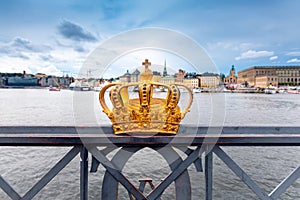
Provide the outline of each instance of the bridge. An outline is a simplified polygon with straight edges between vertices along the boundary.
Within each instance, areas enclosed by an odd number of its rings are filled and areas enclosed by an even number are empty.
[[[213,156],[217,156],[259,199],[270,200],[278,199],[300,176],[300,165],[269,193],[265,192],[222,148],[226,146],[260,146],[264,147],[271,146],[300,146],[300,127],[194,127],[182,125],[177,135],[114,135],[110,126],[96,127],[80,126],[76,127],[50,126],[0,126],[0,146],[36,146],[57,148],[64,147],[72,147],[46,174],[23,195],[20,194],[0,174],[0,187],[11,199],[16,200],[20,199],[24,200],[33,199],[54,177],[59,176],[59,172],[63,169],[76,157],[80,156],[80,200],[88,200],[88,190],[89,170],[94,173],[101,164],[106,170],[103,179],[101,199],[110,200],[118,198],[118,185],[122,185],[127,191],[129,199],[163,199],[163,193],[173,182],[175,186],[175,198],[182,200],[190,200],[192,195],[190,178],[187,169],[193,164],[198,172],[204,172],[205,178],[205,195],[201,198],[208,200],[213,199],[213,171],[214,165]],[[135,185],[123,174],[122,170],[128,160],[137,152],[146,147],[156,150],[166,160],[170,168],[170,172],[156,187],[150,178],[139,179],[139,186]],[[107,155],[117,149],[120,149],[114,154],[112,159],[108,159]],[[181,157],[173,148],[183,152],[187,156]],[[147,183],[151,188],[150,193],[144,193]],[[89,159],[91,161],[89,169]]]

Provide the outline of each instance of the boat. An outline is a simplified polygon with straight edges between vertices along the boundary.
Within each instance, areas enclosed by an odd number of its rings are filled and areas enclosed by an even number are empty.
[[[99,86],[94,87],[94,91],[97,92],[99,92],[103,87],[103,85],[99,85]]]
[[[51,84],[49,87],[49,91],[60,91],[60,87],[53,87]]]
[[[193,90],[193,93],[201,93],[202,89],[201,91],[201,88],[193,88],[192,92]]]
[[[277,90],[277,88],[273,86],[268,86],[270,87],[265,88],[264,92],[267,94],[276,94]]]
[[[90,91],[91,89],[90,85],[86,82],[75,80],[75,82],[71,83],[69,86],[70,90],[77,91]]]
[[[156,87],[155,89],[154,87],[154,92],[166,92],[166,89],[163,87]]]
[[[297,87],[289,87],[287,92],[290,94],[299,94],[299,91]]]

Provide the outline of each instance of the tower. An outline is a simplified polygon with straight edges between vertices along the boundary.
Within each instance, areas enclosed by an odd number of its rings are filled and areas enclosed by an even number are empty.
[[[166,62],[166,58],[164,64],[163,77],[165,77],[169,74],[167,74],[166,63]]]
[[[232,67],[230,71],[230,76],[235,76],[235,69],[233,64]]]

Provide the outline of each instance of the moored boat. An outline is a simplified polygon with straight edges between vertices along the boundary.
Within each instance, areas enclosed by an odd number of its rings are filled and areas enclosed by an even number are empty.
[[[270,87],[265,88],[264,92],[267,94],[275,94],[277,92],[277,88],[273,86],[268,86]]]
[[[289,87],[287,92],[290,94],[299,94],[299,91],[297,87]]]
[[[201,93],[201,88],[193,88],[192,92],[193,90],[193,93]]]
[[[91,89],[90,85],[86,82],[78,81],[76,79],[76,81],[70,84],[69,86],[70,90],[79,91],[90,91]]]
[[[54,87],[51,85],[50,84],[49,91],[60,91],[60,87]]]

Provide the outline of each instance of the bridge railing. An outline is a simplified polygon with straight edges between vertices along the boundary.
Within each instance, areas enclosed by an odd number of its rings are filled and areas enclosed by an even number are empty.
[[[254,192],[259,199],[278,199],[282,193],[300,177],[300,166],[298,167],[275,188],[270,193],[266,193],[222,148],[222,146],[300,146],[300,127],[222,127],[197,127],[181,126],[179,132],[176,136],[172,135],[140,135],[136,136],[132,135],[113,135],[111,127],[77,127],[45,126],[2,126],[0,129],[0,146],[33,146],[72,147],[36,184],[23,195],[20,195],[0,174],[0,187],[12,200],[23,199],[32,199],[63,169],[76,157],[80,155],[80,199],[84,200],[88,199],[88,176],[89,178],[88,159],[90,154],[92,159],[90,172],[96,172],[99,165],[102,165],[106,171],[103,179],[101,199],[117,199],[118,193],[118,185],[121,184],[128,191],[128,199],[158,199],[163,198],[164,191],[173,183],[175,183],[175,195],[176,199],[192,199],[190,180],[187,170],[193,164],[198,172],[204,169],[205,179],[205,200],[213,199],[213,156],[217,156],[225,163],[227,167],[235,173],[237,177]],[[150,179],[140,179],[138,188],[121,172],[129,158],[144,147],[148,147],[158,152],[167,162],[171,170],[169,174],[155,187]],[[174,151],[174,147],[187,154],[184,158]],[[143,191],[148,183],[151,187],[151,192],[146,195]],[[112,159],[108,159],[107,155],[118,148],[119,149]],[[204,156],[204,166],[202,166],[202,159]]]

